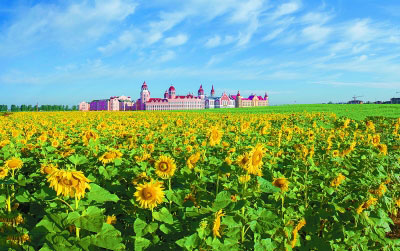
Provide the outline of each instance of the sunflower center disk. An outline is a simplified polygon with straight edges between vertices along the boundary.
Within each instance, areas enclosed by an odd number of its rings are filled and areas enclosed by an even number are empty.
[[[163,171],[167,171],[168,169],[168,164],[164,162],[160,163],[160,170]]]
[[[153,197],[153,193],[151,189],[147,188],[144,188],[142,192],[143,198],[145,199],[149,199]]]

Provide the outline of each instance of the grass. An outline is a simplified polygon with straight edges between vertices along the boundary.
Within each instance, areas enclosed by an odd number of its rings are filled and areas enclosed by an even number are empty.
[[[360,105],[352,104],[311,104],[304,105],[291,105],[273,106],[261,107],[243,108],[221,109],[214,109],[196,110],[196,112],[235,113],[246,113],[250,114],[269,113],[288,113],[311,112],[330,112],[335,113],[339,116],[345,116],[353,119],[362,120],[369,116],[379,116],[396,118],[400,118],[400,104],[364,104]]]

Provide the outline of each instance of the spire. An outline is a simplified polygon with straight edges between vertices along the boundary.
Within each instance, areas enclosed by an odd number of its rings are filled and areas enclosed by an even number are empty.
[[[215,93],[215,91],[213,86],[212,84],[211,96],[213,97]]]
[[[264,97],[265,100],[268,99],[268,95],[266,91]]]
[[[237,97],[238,96],[240,96],[240,93],[238,89]]]
[[[146,89],[147,91],[147,85],[145,81],[144,81],[141,88],[142,90]]]

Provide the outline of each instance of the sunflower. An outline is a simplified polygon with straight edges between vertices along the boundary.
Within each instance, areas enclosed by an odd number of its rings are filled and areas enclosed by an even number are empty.
[[[247,172],[250,174],[258,175],[261,176],[261,169],[260,169],[263,163],[262,160],[265,150],[264,150],[262,145],[260,144],[258,144],[249,152],[250,160],[248,161]]]
[[[107,224],[114,225],[117,221],[117,219],[115,215],[110,215],[112,216],[107,216],[106,221]]]
[[[305,219],[301,219],[303,220],[300,220],[298,224],[296,226],[292,233],[293,234],[293,238],[291,242],[291,247],[294,248],[297,242],[297,238],[298,232],[306,223]]]
[[[135,198],[136,196],[136,201],[139,203],[141,208],[149,209],[153,210],[154,206],[155,207],[159,204],[161,204],[164,197],[164,189],[162,183],[157,181],[151,181],[148,183],[144,184],[140,184],[136,187],[136,191],[134,194]]]
[[[333,150],[332,152],[332,156],[335,157],[339,157],[339,150]]]
[[[210,146],[214,146],[220,143],[220,142],[222,138],[223,132],[216,126],[212,126],[209,130],[209,138]]]
[[[340,173],[339,174],[336,178],[331,181],[331,187],[335,187],[337,188],[342,182],[342,181],[346,179],[346,177]]]
[[[52,141],[51,144],[52,146],[56,148],[60,146],[59,145],[58,139],[57,141],[56,139]]]
[[[99,159],[104,165],[108,163],[112,162],[116,159],[119,159],[122,155],[122,153],[120,151],[116,150],[110,150],[102,155]]]
[[[0,167],[0,179],[2,179],[6,177],[8,173],[8,169],[3,167]]]
[[[156,161],[155,166],[156,171],[155,171],[158,176],[164,179],[167,179],[172,177],[173,176],[176,169],[176,165],[174,161],[175,160],[168,156],[160,156],[158,160]]]
[[[58,170],[58,166],[53,164],[42,164],[41,166],[41,170],[40,170],[42,174],[50,174],[55,171]]]
[[[23,165],[23,161],[21,159],[13,157],[13,158],[10,159],[5,162],[5,168],[14,169],[18,169],[22,167]]]
[[[215,218],[213,228],[213,233],[214,237],[221,237],[220,233],[221,219],[222,216],[226,216],[225,215],[222,211],[222,209],[219,210],[219,211],[215,213]]]
[[[243,184],[248,182],[250,180],[251,176],[247,174],[246,175],[242,175],[238,177],[238,179],[239,183]]]
[[[288,190],[289,182],[286,178],[276,178],[278,179],[274,179],[273,184],[276,188],[277,187],[281,189],[281,192],[286,192]]]
[[[98,137],[98,134],[92,130],[87,130],[89,131],[85,131],[82,135],[82,139],[85,144],[87,144],[91,139],[95,141]]]
[[[58,195],[62,194],[63,196],[70,197],[75,197],[79,200],[85,195],[86,189],[90,189],[90,185],[87,183],[92,182],[84,176],[83,172],[79,171],[61,170],[57,170],[49,174],[47,179],[50,184],[50,188],[52,188],[56,191]]]
[[[372,143],[375,147],[376,146],[380,143],[380,135],[379,134],[375,134],[372,138]]]
[[[199,161],[200,157],[200,152],[198,152],[196,153],[191,155],[186,162],[188,167],[190,168],[188,169],[193,169],[197,162]]]
[[[378,144],[377,147],[379,150],[381,154],[386,155],[387,155],[387,145],[385,144]]]
[[[237,164],[244,169],[247,170],[248,166],[250,162],[250,157],[249,153],[245,153],[239,156],[238,157],[236,161]]]
[[[376,204],[378,199],[371,196],[367,201],[363,203],[358,207],[356,211],[357,211],[357,214],[361,214],[364,210],[368,208],[372,205],[375,205]]]

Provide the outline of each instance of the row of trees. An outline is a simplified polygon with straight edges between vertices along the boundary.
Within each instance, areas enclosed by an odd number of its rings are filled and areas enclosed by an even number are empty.
[[[10,110],[11,112],[28,111],[71,111],[78,110],[78,106],[76,105],[71,106],[71,107],[67,105],[42,105],[38,107],[36,104],[35,106],[29,105],[20,105],[22,106],[15,105],[11,105]],[[4,112],[8,111],[8,106],[6,105],[0,105],[0,112]]]

